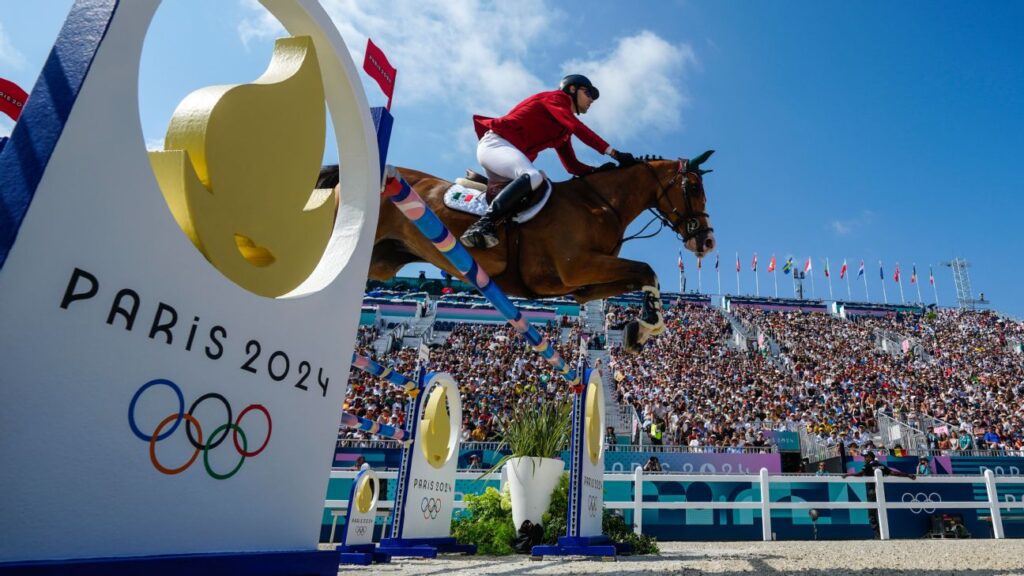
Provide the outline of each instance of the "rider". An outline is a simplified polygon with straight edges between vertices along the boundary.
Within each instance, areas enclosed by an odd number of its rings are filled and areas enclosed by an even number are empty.
[[[511,180],[491,202],[488,211],[461,236],[461,242],[468,247],[490,248],[498,244],[495,226],[516,212],[523,201],[543,184],[543,175],[532,165],[540,151],[554,147],[569,174],[580,176],[593,172],[595,168],[582,163],[576,157],[570,140],[573,135],[589,146],[623,164],[636,162],[631,154],[617,151],[573,115],[586,113],[591,105],[599,96],[599,91],[586,76],[572,73],[561,80],[559,89],[536,94],[519,103],[505,116],[498,118],[474,116],[474,123],[478,138],[477,159],[491,178],[497,177]]]

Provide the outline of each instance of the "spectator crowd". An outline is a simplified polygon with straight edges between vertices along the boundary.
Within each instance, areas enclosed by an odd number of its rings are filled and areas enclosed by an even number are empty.
[[[937,451],[981,449],[1024,452],[1024,357],[1014,347],[1024,340],[1024,325],[991,312],[943,309],[909,313],[843,318],[823,312],[772,310],[734,305],[729,312],[707,305],[688,302],[666,307],[666,332],[650,340],[638,354],[627,354],[612,344],[606,374],[618,404],[634,406],[643,430],[652,443],[734,451],[769,445],[772,431],[802,429],[825,445],[841,444],[853,450],[877,447],[882,415],[926,429],[928,447]],[[431,348],[429,370],[451,372],[462,391],[463,440],[496,441],[498,419],[567,393],[566,385],[508,324],[454,324],[442,343]],[[406,394],[358,370],[352,370],[344,408],[358,415],[392,425],[404,424]],[[372,327],[360,327],[358,351],[411,376],[415,371],[417,351],[411,347],[377,357],[371,347],[382,332]],[[583,326],[572,319],[544,329],[566,359],[574,358]],[[615,330],[637,314],[636,308],[610,305],[605,310],[606,327]],[[903,349],[883,351],[879,343],[883,337],[906,343]],[[343,431],[343,437],[368,438],[364,432]],[[602,332],[590,343],[605,342]]]

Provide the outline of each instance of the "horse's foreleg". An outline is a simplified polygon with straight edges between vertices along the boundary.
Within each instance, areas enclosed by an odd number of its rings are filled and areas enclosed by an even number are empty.
[[[646,294],[639,322],[640,326],[638,343],[642,344],[650,338],[663,332],[665,328],[658,279],[652,268],[645,263],[604,255],[595,255],[580,262],[570,270],[560,271],[563,281],[569,286],[582,286],[572,293],[577,301],[584,302],[594,299],[618,295],[628,291],[643,290]]]

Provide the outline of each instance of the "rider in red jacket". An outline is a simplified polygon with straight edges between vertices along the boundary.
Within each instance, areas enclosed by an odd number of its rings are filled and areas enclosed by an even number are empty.
[[[589,146],[600,152],[611,156],[621,164],[635,162],[631,154],[616,151],[608,143],[582,123],[574,114],[584,114],[599,96],[599,91],[585,76],[573,74],[562,79],[559,90],[543,92],[532,96],[518,104],[505,116],[498,118],[474,116],[474,125],[479,139],[477,157],[490,179],[512,180],[491,202],[487,212],[460,237],[463,244],[470,247],[490,248],[498,244],[495,226],[519,210],[521,203],[535,190],[543,184],[543,175],[532,165],[540,151],[554,147],[569,174],[580,176],[593,172],[594,168],[579,161],[574,152],[571,141],[573,135]]]

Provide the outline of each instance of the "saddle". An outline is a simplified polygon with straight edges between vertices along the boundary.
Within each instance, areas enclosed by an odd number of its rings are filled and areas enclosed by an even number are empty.
[[[468,188],[473,188],[485,192],[487,202],[490,203],[497,195],[511,180],[496,178],[490,181],[487,176],[481,174],[471,169],[466,169],[465,178],[459,178],[456,182]],[[524,211],[540,202],[545,197],[546,186],[542,186],[538,189],[533,191],[523,202],[518,211]]]

